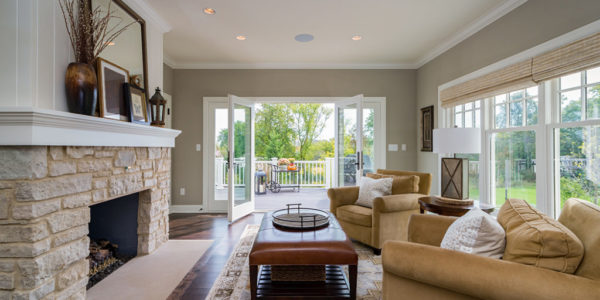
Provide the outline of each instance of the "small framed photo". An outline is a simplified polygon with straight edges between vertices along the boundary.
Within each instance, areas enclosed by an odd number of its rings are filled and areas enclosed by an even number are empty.
[[[123,84],[129,82],[129,72],[125,69],[113,63],[101,58],[97,58],[97,72],[99,92],[99,103],[100,117],[125,121],[129,121],[129,110],[126,103]]]
[[[123,87],[126,100],[129,110],[129,118],[130,122],[147,125],[150,123],[147,111],[147,102],[144,90],[128,83],[124,83]]]
[[[421,108],[421,120],[420,124],[421,134],[421,151],[426,152],[433,152],[433,133],[432,135],[434,124],[434,106],[429,106],[427,107]]]

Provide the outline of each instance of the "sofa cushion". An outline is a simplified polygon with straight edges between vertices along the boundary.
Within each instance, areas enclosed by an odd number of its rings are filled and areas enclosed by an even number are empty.
[[[584,256],[575,274],[584,277],[595,280],[600,280],[600,207],[587,201],[573,198],[567,200],[563,207],[562,211],[558,220],[564,225],[568,227],[582,242],[584,246]]]
[[[572,274],[577,268],[583,257],[584,251],[583,245],[577,236],[566,227],[557,221],[548,217],[529,205],[526,201],[517,199],[508,199],[498,212],[498,221],[506,231],[506,247],[503,258],[506,260]]]
[[[357,200],[354,204],[370,208],[374,207],[373,206],[373,200],[378,197],[390,195],[391,193],[393,178],[388,178],[374,179],[366,177],[363,177],[360,182],[359,195]]]
[[[367,173],[366,176],[370,178],[376,179],[387,178],[392,178],[393,180],[392,185],[392,189],[391,194],[394,195],[398,194],[415,193],[419,192],[419,184],[420,178],[415,175],[404,175],[400,176],[396,175],[388,175],[373,173]]]
[[[338,219],[347,222],[354,224],[368,227],[372,227],[372,209],[366,207],[355,205],[346,205],[337,208],[336,215]]]
[[[451,224],[448,228],[441,243],[441,248],[494,258],[501,258],[505,249],[505,232],[501,225],[491,216],[484,212],[480,209],[476,208],[471,210]]]

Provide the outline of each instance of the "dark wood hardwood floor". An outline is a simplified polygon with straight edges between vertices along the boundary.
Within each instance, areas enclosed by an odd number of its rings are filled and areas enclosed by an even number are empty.
[[[214,240],[212,245],[195,265],[169,297],[168,300],[183,299],[204,299],[207,295],[228,259],[238,241],[246,226],[250,224],[260,224],[263,214],[261,213],[254,213],[243,218],[229,225],[226,214],[171,214],[169,223],[170,227],[170,239],[193,239]]]

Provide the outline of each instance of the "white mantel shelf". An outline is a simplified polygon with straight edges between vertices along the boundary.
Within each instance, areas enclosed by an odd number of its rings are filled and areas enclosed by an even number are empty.
[[[182,132],[178,130],[161,128],[102,118],[44,109],[29,107],[0,107],[0,145],[20,145],[29,146],[38,145],[75,146],[112,146],[135,147],[174,147],[176,137]]]

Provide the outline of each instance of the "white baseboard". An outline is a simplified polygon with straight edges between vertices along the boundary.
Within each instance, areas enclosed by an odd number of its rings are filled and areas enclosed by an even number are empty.
[[[169,209],[170,213],[203,213],[203,206],[201,205],[171,205]]]

